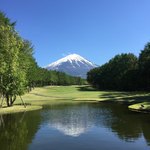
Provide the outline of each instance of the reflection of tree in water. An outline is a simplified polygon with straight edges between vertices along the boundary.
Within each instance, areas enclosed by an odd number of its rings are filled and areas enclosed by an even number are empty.
[[[148,115],[143,118],[144,120],[143,124],[142,122],[142,127],[143,135],[146,140],[147,143],[150,147],[150,115]]]
[[[112,108],[114,109],[111,109],[112,113],[112,117],[110,127],[111,125],[112,132],[116,132],[120,139],[122,139],[126,141],[134,141],[140,137],[141,137],[141,127],[136,117],[137,116],[135,116],[131,114],[129,114],[129,112],[124,106],[116,105]]]
[[[5,150],[15,150],[19,149],[22,150],[26,150],[28,145],[31,141],[38,128],[38,126],[40,122],[40,114],[37,112],[34,112],[25,114],[24,113],[12,114],[1,116],[3,120],[3,123],[0,124],[0,149]],[[2,120],[0,121],[1,123],[2,121]]]
[[[129,142],[135,141],[143,135],[144,135],[145,138],[147,142],[147,144],[150,144],[150,127],[149,129],[150,119],[149,114],[142,114],[129,111],[125,105],[113,104],[103,104],[105,105],[100,105],[101,109],[104,108],[104,109],[107,107],[109,114],[102,114],[105,116],[102,122],[106,127],[111,129],[112,132],[116,133],[117,136],[121,139]]]

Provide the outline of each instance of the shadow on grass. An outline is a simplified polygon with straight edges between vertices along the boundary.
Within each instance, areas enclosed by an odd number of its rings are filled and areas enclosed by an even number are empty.
[[[98,90],[90,86],[82,86],[80,87],[75,87],[79,90],[77,91],[98,91]]]
[[[56,98],[61,98],[63,96],[50,96],[41,94],[35,93],[31,93],[31,94],[36,96],[43,97]]]
[[[130,103],[134,103],[132,104],[136,103],[145,102],[150,102],[150,93],[138,92],[111,92],[109,93],[103,93],[98,97],[101,99],[107,99],[107,102],[115,102]]]

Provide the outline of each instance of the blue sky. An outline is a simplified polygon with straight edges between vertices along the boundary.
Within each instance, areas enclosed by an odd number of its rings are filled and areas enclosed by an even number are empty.
[[[8,17],[13,21],[17,21],[17,25],[16,28],[23,38],[30,40],[33,44],[35,49],[35,53],[34,55],[37,61],[40,66],[44,66],[68,54],[76,53],[99,65],[103,64],[117,54],[131,52],[138,56],[138,55],[143,48],[146,43],[150,41],[150,0],[10,0],[0,0],[0,10],[5,12]]]

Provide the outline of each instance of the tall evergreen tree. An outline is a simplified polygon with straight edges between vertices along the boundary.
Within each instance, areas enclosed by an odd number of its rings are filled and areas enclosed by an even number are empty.
[[[92,70],[88,73],[88,77],[87,78],[88,82],[94,86],[95,87],[106,90],[124,90],[125,88],[129,88],[126,86],[126,82],[124,82],[125,78],[124,78],[131,70],[133,70],[137,69],[137,63],[138,65],[137,58],[137,57],[130,53],[129,54],[125,54],[117,55],[113,58],[107,63],[99,67]],[[131,86],[130,89],[132,88]],[[129,76],[128,77],[129,79]]]

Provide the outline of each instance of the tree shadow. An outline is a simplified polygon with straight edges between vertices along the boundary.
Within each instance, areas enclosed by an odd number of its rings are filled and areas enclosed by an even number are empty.
[[[150,93],[138,92],[111,92],[109,93],[103,93],[98,97],[101,99],[107,99],[108,102],[115,102],[130,103],[135,103],[146,102],[150,102]]]
[[[100,91],[92,87],[87,85],[88,86],[84,86],[76,87],[78,90],[79,91]]]

